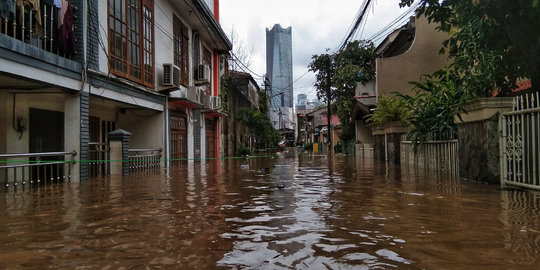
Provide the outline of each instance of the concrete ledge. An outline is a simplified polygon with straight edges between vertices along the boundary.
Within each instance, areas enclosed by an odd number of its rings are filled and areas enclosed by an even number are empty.
[[[500,112],[506,112],[512,110],[513,101],[513,97],[492,97],[488,98],[480,98],[472,100],[463,104],[462,108],[466,113],[461,114],[462,121],[456,115],[454,118],[454,123],[458,124],[463,123],[487,120],[497,113]]]
[[[392,134],[399,133],[403,134],[408,132],[409,128],[409,127],[400,122],[393,122],[381,127],[373,128],[372,135],[376,136],[379,135]]]

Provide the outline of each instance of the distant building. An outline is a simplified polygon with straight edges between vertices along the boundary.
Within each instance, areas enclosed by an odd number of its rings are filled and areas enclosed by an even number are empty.
[[[284,28],[277,24],[270,29],[266,28],[266,60],[267,64],[266,71],[270,84],[270,110],[270,117],[274,126],[278,130],[294,130],[293,105],[293,77],[292,54],[292,27]]]
[[[297,106],[306,106],[307,104],[308,98],[307,100],[307,95],[305,94],[298,94],[297,99]]]

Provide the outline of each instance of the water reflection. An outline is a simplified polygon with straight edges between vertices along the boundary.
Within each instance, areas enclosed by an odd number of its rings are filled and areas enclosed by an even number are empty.
[[[431,171],[381,163],[368,159],[354,159],[339,156],[333,157],[292,154],[275,158],[231,160],[188,163],[170,170],[141,173],[127,177],[101,178],[82,183],[69,183],[4,193],[0,205],[0,268],[142,268],[309,269],[497,269],[534,269],[540,262],[540,194],[518,190],[500,190],[499,187],[461,181],[454,177]]]

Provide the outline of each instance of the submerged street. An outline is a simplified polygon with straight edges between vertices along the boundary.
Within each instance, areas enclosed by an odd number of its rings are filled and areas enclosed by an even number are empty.
[[[0,269],[60,268],[65,269],[144,269],[149,268],[186,269],[416,269],[536,269],[540,263],[540,194],[459,180],[455,177],[397,165],[388,165],[369,158],[361,159],[339,156],[330,159],[325,156],[291,153],[273,158],[218,160],[190,164],[167,171],[163,169],[129,176],[94,179],[80,183],[62,183],[15,191],[11,188],[2,194],[0,202]]]

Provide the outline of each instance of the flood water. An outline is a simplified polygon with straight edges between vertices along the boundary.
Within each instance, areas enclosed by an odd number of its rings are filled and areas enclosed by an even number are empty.
[[[275,158],[224,160],[190,164],[175,169],[135,174],[128,177],[113,177],[78,183],[65,183],[24,190],[2,192],[0,202],[0,268],[5,269],[164,269],[539,269],[540,261],[540,194],[523,190],[502,189],[498,186],[467,182],[439,173],[381,163],[372,160],[292,154]]]

